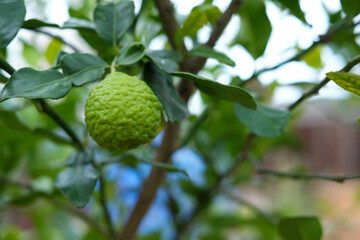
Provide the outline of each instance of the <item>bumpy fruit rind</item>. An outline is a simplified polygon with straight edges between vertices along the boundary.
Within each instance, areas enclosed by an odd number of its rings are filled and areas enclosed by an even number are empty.
[[[120,151],[132,149],[149,142],[157,135],[161,120],[161,105],[157,98],[147,84],[135,76],[130,76],[124,73],[115,72],[106,76],[104,80],[98,84],[91,90],[86,103],[85,112],[85,121],[91,137],[101,146],[111,151]]]

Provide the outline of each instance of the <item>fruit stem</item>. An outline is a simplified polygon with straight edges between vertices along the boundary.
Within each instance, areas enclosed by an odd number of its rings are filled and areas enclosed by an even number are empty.
[[[115,72],[116,70],[116,63],[117,57],[115,57],[112,62],[111,67],[111,73]]]

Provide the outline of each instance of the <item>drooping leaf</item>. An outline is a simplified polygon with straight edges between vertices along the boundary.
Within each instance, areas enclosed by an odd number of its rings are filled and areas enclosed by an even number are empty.
[[[58,187],[65,197],[69,199],[72,204],[79,208],[85,207],[88,202],[95,187],[98,177],[98,171],[92,167],[88,165],[82,165],[78,164],[75,166],[67,169],[59,173],[55,181],[55,186]]]
[[[170,75],[158,67],[153,62],[149,62],[145,64],[143,76],[144,81],[148,84],[160,101],[163,106],[166,113],[168,117],[171,122],[179,122],[184,119],[188,117],[188,113],[187,108],[185,104],[178,95],[173,85],[172,84],[172,80]]]
[[[292,14],[303,22],[306,23],[307,23],[303,12],[302,11],[300,7],[299,0],[275,0],[275,2],[278,2],[283,6],[290,10],[291,15]]]
[[[178,70],[178,66],[177,61],[178,63],[181,59],[181,55],[176,52],[163,50],[158,50],[160,51],[151,51],[146,53],[146,56],[152,61],[159,67],[167,72],[171,72],[176,71]]]
[[[353,17],[360,13],[360,1],[346,0],[341,0],[342,9],[348,16]]]
[[[60,64],[63,71],[65,75],[72,78],[72,83],[76,86],[80,86],[86,83],[92,82],[98,80],[104,73],[104,68],[108,66],[106,62],[100,58],[96,56],[90,54],[80,53],[75,53],[71,54],[66,54],[61,60]]]
[[[285,111],[264,106],[259,103],[256,110],[249,109],[237,104],[235,106],[235,113],[240,122],[241,122],[250,130],[259,136],[271,138],[275,138],[281,136],[285,132],[285,128],[288,121],[289,113]]]
[[[271,31],[271,25],[269,20],[266,14],[264,1],[260,0],[254,0],[250,1],[245,1],[241,7],[239,12],[241,19],[240,31],[239,32],[233,41],[232,45],[241,44],[253,57],[255,59],[262,55],[265,50]]]
[[[320,223],[317,217],[294,217],[290,218],[285,218],[281,219],[278,225],[278,230],[281,236],[286,240],[321,240],[322,236],[322,228]]]
[[[47,27],[60,28],[60,26],[56,24],[52,23],[48,23],[38,19],[28,19],[23,23],[22,28],[29,29],[34,29],[42,27]]]
[[[26,11],[25,6],[23,0],[14,0],[10,1],[1,1],[0,4],[0,50],[6,47],[16,35],[18,31],[23,24]]]
[[[70,18],[70,19],[64,22],[61,28],[69,28],[73,29],[82,30],[95,31],[95,27],[94,23],[84,19],[74,18]]]
[[[52,64],[53,64],[57,57],[63,46],[63,43],[56,39],[52,39],[52,40],[48,46],[48,48],[46,50],[45,55],[48,61]]]
[[[236,65],[235,62],[223,53],[212,48],[211,48],[204,46],[199,46],[199,47],[192,49],[186,53],[187,55],[194,56],[202,57],[207,58],[212,58],[217,60],[218,62],[226,64],[230,66],[234,66]]]
[[[247,108],[256,109],[256,104],[253,98],[247,91],[242,88],[235,86],[230,85],[226,85],[210,80],[200,76],[185,72],[172,72],[171,75],[186,79],[193,81],[198,88],[205,93],[211,96],[238,103],[242,105]]]
[[[347,91],[355,94],[359,96],[360,96],[360,76],[355,74],[344,72],[338,71],[340,72],[330,72],[326,73],[326,75],[329,79],[333,80],[336,84],[342,88]]]
[[[15,72],[11,77],[3,89],[0,94],[0,102],[5,100],[9,98],[21,97],[30,99],[43,98],[58,99],[66,95],[71,87],[71,81],[63,76],[60,72],[53,70],[38,71],[30,68],[22,68]]]
[[[117,46],[121,38],[130,26],[135,18],[134,7],[134,3],[131,1],[115,1],[117,2],[105,3],[101,3],[97,5],[94,11],[94,18],[96,32],[100,35],[99,36],[113,46]]]
[[[142,44],[138,43],[135,42],[129,46],[121,52],[119,54],[116,60],[116,63],[120,65],[130,65],[137,62],[143,58],[145,54],[145,48]]]

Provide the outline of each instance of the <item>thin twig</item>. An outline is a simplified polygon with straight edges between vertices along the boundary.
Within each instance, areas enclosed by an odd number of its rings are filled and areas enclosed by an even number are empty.
[[[36,29],[29,29],[29,30],[39,33],[46,35],[61,42],[69,47],[75,52],[80,52],[80,50],[72,44],[66,41],[62,38],[61,37],[45,31],[44,30]]]
[[[276,217],[269,214],[258,208],[258,207],[239,196],[233,193],[222,187],[221,187],[220,191],[222,192],[228,197],[233,200],[238,202],[243,205],[253,210],[255,213],[268,222],[272,225],[275,226],[277,225],[278,220]]]
[[[258,166],[256,169],[257,173],[262,174],[270,175],[276,177],[284,178],[288,178],[302,180],[309,180],[318,179],[323,180],[334,181],[340,183],[342,183],[347,180],[358,179],[360,179],[360,175],[355,175],[335,176],[323,174],[317,174],[313,173],[303,174],[292,173],[279,171]]]
[[[106,182],[104,179],[103,175],[101,172],[101,170],[99,170],[100,174],[99,178],[100,184],[99,193],[100,191],[100,202],[105,219],[108,229],[112,237],[115,237],[115,231],[112,224],[110,214],[106,204],[106,193],[105,195]]]
[[[288,107],[288,110],[291,111],[295,109],[298,106],[304,101],[310,97],[314,95],[318,94],[319,90],[327,84],[330,80],[329,78],[325,77],[319,84],[315,86],[311,89],[305,93],[295,102]],[[351,60],[347,62],[347,64],[339,71],[348,72],[353,68],[353,67],[359,63],[360,63],[360,55],[358,56],[357,56]]]

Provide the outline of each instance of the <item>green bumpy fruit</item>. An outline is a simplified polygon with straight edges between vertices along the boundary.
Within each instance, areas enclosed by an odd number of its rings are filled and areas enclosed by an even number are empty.
[[[91,91],[87,100],[85,110],[85,121],[90,134],[95,141],[101,146],[111,151],[121,151],[135,148],[142,144],[148,143],[157,135],[161,121],[161,111],[162,107],[159,101],[147,84],[135,76],[130,76],[124,73],[114,72],[105,77],[105,79],[94,87]]]

